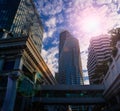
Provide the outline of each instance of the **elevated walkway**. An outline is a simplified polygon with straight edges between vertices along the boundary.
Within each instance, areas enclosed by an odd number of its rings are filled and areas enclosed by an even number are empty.
[[[54,98],[43,97],[39,98],[41,97],[36,97],[34,98],[33,98],[32,102],[39,102],[40,104],[44,104],[51,105],[55,104],[62,105],[62,104],[66,105],[64,104],[69,105],[67,104],[72,105],[91,105],[100,104],[98,105],[103,104],[105,104],[105,99],[102,97],[97,97],[91,98],[93,97],[86,98],[84,97],[80,98],[76,98],[70,97],[72,98],[64,98],[66,97],[62,98],[64,97],[59,98],[61,97],[57,98],[53,97]]]
[[[39,102],[41,104],[61,104],[78,105],[88,105],[101,104],[105,104],[105,99],[103,97],[104,85],[100,84],[102,85],[43,85],[36,88],[34,89],[38,91],[39,91],[39,95],[35,96],[32,100],[32,102]]]
[[[41,90],[45,92],[45,91],[49,91],[52,92],[50,91],[54,92],[52,91],[66,92],[74,92],[89,91],[93,91],[94,92],[98,91],[101,92],[99,91],[103,92],[105,89],[103,84],[99,84],[101,85],[43,85],[36,88],[34,89],[37,90],[41,91]]]

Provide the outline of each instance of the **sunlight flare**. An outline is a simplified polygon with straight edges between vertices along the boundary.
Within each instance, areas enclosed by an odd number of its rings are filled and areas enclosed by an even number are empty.
[[[83,18],[82,25],[82,29],[84,32],[92,34],[95,33],[97,34],[101,32],[101,22],[100,17],[94,16],[90,16]]]

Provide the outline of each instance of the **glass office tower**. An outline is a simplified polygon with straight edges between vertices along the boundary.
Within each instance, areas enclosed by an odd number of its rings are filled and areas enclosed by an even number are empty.
[[[80,54],[79,44],[78,40],[71,35],[68,31],[65,31],[61,33],[60,36],[59,52],[59,83],[62,84],[72,85],[73,84],[83,84],[82,71],[81,59]]]
[[[78,40],[71,35],[68,31],[65,31],[60,34],[59,52],[59,70],[58,81],[60,84],[71,85],[77,84],[78,85],[83,85],[83,78],[82,69],[81,58],[80,53],[79,44]],[[73,111],[80,111],[85,107],[81,106],[71,105],[73,106],[70,106],[72,110]],[[65,95],[68,96],[78,96],[80,95],[71,94],[69,95]]]
[[[3,29],[8,31],[12,33],[13,37],[21,37],[30,35],[33,40],[35,44],[39,51],[41,51],[42,41],[43,35],[43,31],[42,24],[40,20],[39,16],[32,0],[0,0],[0,38],[2,37],[4,32],[3,33]]]

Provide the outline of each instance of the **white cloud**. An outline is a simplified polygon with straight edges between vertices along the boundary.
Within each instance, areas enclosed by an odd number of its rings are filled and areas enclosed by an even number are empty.
[[[97,9],[100,14],[100,15],[105,16],[108,12],[109,14],[109,9],[107,5],[102,5],[101,7]]]
[[[54,17],[50,18],[47,22],[46,20],[45,24],[48,28],[52,28],[56,27],[56,19],[57,18]]]
[[[59,23],[59,24],[63,22],[64,20],[62,13],[61,15],[60,13],[57,17],[57,23]]]
[[[100,5],[107,4],[109,4],[113,1],[111,0],[96,0],[96,3]]]
[[[65,29],[70,30],[71,33],[78,39],[79,39],[81,53],[83,50],[83,52],[81,55],[83,69],[87,70],[86,65],[87,67],[87,53],[84,53],[84,51],[87,51],[90,38],[95,34],[90,34],[83,31],[81,27],[82,21],[83,19],[88,17],[88,14],[92,15],[98,15],[101,19],[101,26],[102,30],[101,33],[106,33],[107,31],[112,29],[112,28],[120,26],[120,16],[117,12],[120,8],[120,0],[70,0],[63,0],[67,2],[68,8],[65,7],[65,5],[62,0],[40,0],[36,2],[38,2],[38,6],[37,6],[40,13],[41,14],[51,17],[48,21],[45,21],[45,25],[46,25],[48,29],[44,34],[44,39],[45,41],[48,37],[52,37],[56,30],[59,32]],[[51,48],[48,50],[43,50],[42,52],[44,57],[52,72],[57,71],[58,63],[57,64],[57,59],[54,55],[58,53],[58,49],[56,48]],[[63,22],[70,25],[63,27],[64,26],[59,26],[58,28],[58,24],[64,23]],[[53,43],[54,44],[58,45],[58,41],[54,40]],[[64,18],[62,11],[64,11],[66,18]],[[85,80],[86,83],[89,83],[87,82],[89,81]],[[88,75],[85,73],[84,71],[84,75]],[[93,5],[94,2],[95,8]],[[117,3],[118,3],[118,5],[114,4]],[[96,6],[98,6],[99,4],[99,7]],[[96,5],[95,4],[96,1]]]
[[[85,71],[84,69],[83,73],[84,71],[83,76],[84,83],[85,85],[89,84],[89,79],[87,70]]]
[[[46,39],[47,38],[47,34],[48,33],[44,32],[43,37],[43,39]]]
[[[48,33],[47,31],[47,36],[50,37],[52,37],[53,33],[57,30],[54,28],[53,29],[49,29]]]
[[[45,40],[46,42],[48,38],[52,38],[54,33],[55,33],[56,29],[57,28],[49,28],[48,31],[44,32],[43,37],[43,42],[46,43]]]
[[[86,70],[87,71],[82,71],[84,72],[83,77],[87,77],[88,79],[88,71]]]
[[[81,55],[82,67],[83,70],[87,70],[87,58],[88,54],[87,56],[86,52],[82,53]]]
[[[44,32],[43,39],[44,42],[48,37],[52,37],[54,33],[56,30],[56,17],[54,17],[50,18],[47,22],[46,20],[45,24],[48,28],[48,31]]]
[[[54,41],[51,43],[54,45],[59,45],[59,40],[58,42],[55,38]]]
[[[88,47],[89,41],[91,37],[99,34],[103,34],[106,33],[113,28],[116,27],[120,26],[120,21],[119,23],[120,18],[120,15],[118,15],[117,10],[118,10],[115,4],[109,4],[105,5],[100,6],[102,7],[94,8],[93,6],[85,8],[80,12],[81,11],[77,9],[76,13],[72,14],[74,13],[69,14],[68,17],[69,21],[68,19],[69,24],[68,22],[70,28],[72,27],[73,30],[75,30],[74,36],[78,38],[82,44],[80,44],[81,48],[81,50],[86,50]],[[82,22],[86,17],[87,19],[89,15],[98,16],[100,19],[100,24],[99,29],[100,29],[99,33],[96,33],[96,35],[94,30],[91,34],[86,32],[86,31],[82,29]],[[108,3],[111,1],[106,1],[106,3]],[[111,6],[113,5],[114,7]],[[114,11],[111,11],[112,10]],[[84,44],[86,45],[83,45]]]
[[[84,80],[84,85],[86,85],[90,84],[89,81],[90,80]]]
[[[75,0],[74,2],[73,0],[72,7],[73,8],[75,12],[80,13],[80,11],[88,7],[91,7],[93,2],[95,1],[92,0]]]
[[[45,15],[54,15],[61,12],[63,7],[62,8],[63,2],[62,0],[49,0],[51,1],[45,0],[40,0],[35,2],[38,2],[36,3],[39,13],[43,13]]]
[[[57,47],[53,47],[47,50],[47,51],[44,49],[43,48],[41,54],[45,61],[52,73],[54,75],[56,71],[57,73],[58,69],[58,60],[55,56],[57,53],[58,55],[58,48]]]

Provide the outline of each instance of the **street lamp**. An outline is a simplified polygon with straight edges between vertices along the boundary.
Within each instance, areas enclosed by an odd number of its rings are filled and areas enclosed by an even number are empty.
[[[4,33],[2,37],[3,39],[7,38],[8,35],[12,37],[13,37],[13,34],[9,31],[5,30],[7,29],[1,28],[0,27],[0,32],[3,32]]]

